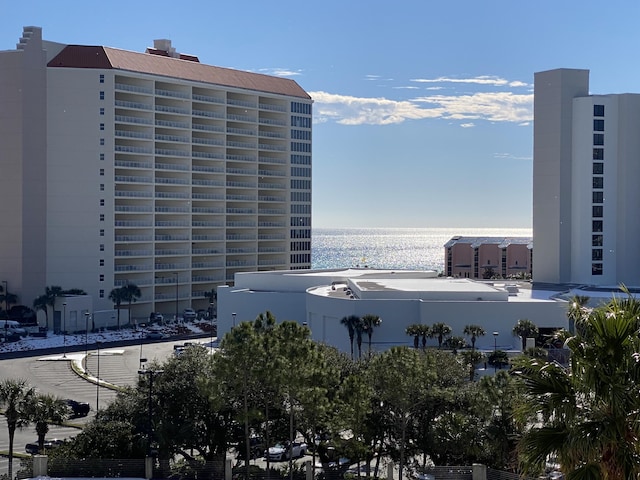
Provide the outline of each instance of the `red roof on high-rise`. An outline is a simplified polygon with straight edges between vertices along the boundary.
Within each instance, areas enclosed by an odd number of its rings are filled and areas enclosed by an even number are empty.
[[[149,74],[193,81],[269,93],[279,94],[307,99],[312,99],[296,82],[290,79],[202,64],[192,58],[184,59],[163,56],[156,54],[134,52],[107,47],[96,46],[68,45],[55,57],[48,63],[48,67],[59,68],[81,68],[114,69]]]

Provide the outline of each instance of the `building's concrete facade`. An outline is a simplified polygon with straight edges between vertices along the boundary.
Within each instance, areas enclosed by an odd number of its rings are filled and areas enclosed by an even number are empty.
[[[559,69],[535,73],[534,128],[533,230],[535,252],[533,258],[533,280],[540,283],[615,286],[620,284],[640,286],[640,252],[637,247],[640,236],[640,224],[635,217],[640,205],[640,191],[637,186],[640,179],[640,142],[637,131],[640,120],[640,94],[589,95],[589,74],[587,70]]]
[[[457,236],[449,240],[445,245],[445,275],[450,277],[479,279],[520,277],[530,278],[531,273],[532,239],[528,237],[473,237]]]
[[[16,50],[0,51],[0,169],[0,212],[3,226],[0,230],[0,278],[27,306],[50,285],[83,289],[94,299],[93,310],[111,310],[110,290],[133,282],[143,294],[133,305],[132,317],[148,318],[150,311],[160,311],[168,318],[188,307],[209,308],[207,292],[232,281],[236,272],[272,269],[309,269],[311,260],[311,139],[312,99],[292,80],[204,65],[191,55],[177,54],[168,40],[158,41],[143,54],[97,46],[67,45],[44,41],[39,27],[26,27]]]

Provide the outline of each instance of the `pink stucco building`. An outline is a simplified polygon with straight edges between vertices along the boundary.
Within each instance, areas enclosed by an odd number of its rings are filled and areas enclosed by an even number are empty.
[[[532,269],[532,237],[473,237],[457,236],[450,239],[445,245],[445,276],[468,278],[483,278],[519,276],[523,275],[530,276]]]

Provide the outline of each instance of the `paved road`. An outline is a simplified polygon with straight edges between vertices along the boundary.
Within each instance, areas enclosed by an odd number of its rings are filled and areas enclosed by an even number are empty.
[[[99,364],[99,377],[104,382],[120,386],[136,385],[141,358],[147,358],[147,365],[154,361],[162,362],[172,354],[174,345],[185,343],[181,340],[113,347],[105,346],[99,350],[89,349],[85,358],[85,350],[67,353],[64,358],[61,353],[41,355],[34,351],[33,356],[0,360],[0,380],[8,378],[22,378],[42,393],[49,393],[62,398],[70,398],[80,401],[88,402],[93,410],[88,417],[72,420],[80,425],[93,418],[97,400],[102,409],[116,397],[115,391],[87,380],[76,374],[71,368],[71,361],[79,362],[86,370],[90,377],[97,377]],[[37,439],[34,426],[16,432],[14,442],[14,452],[24,453],[24,445]],[[78,433],[78,428],[51,426],[48,438],[70,438]],[[0,451],[7,451],[9,442],[6,424],[2,416],[0,424]],[[7,473],[8,461],[6,457],[0,457],[0,475]],[[19,467],[19,459],[14,461],[14,473]]]

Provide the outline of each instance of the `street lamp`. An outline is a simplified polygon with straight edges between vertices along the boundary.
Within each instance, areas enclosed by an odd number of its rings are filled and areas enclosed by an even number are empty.
[[[175,275],[175,285],[176,291],[175,310],[175,321],[178,322],[178,303],[179,299],[178,284],[178,272],[173,272],[173,275]]]
[[[233,327],[237,326],[236,325],[236,313],[234,313],[236,312],[232,313]]]
[[[66,358],[66,307],[67,303],[65,301],[63,304],[63,358]]]
[[[99,399],[100,377],[100,347],[101,341],[96,341],[97,347],[97,366],[96,387],[96,413],[98,412],[99,408]]]
[[[5,280],[6,281],[2,281],[2,282],[4,285],[5,305],[5,310],[8,316],[8,281]]]
[[[85,312],[85,363],[85,368],[86,366],[86,360],[88,357],[88,322],[90,314],[89,312]]]
[[[143,370],[138,370],[138,375],[148,375],[149,379],[148,409],[148,426],[147,449],[147,456],[152,457],[153,425],[152,420],[153,410],[152,393],[153,385],[153,381],[154,375],[162,374],[164,370],[155,370],[151,369]]]
[[[494,373],[496,372],[497,364],[496,351],[497,353],[497,337],[499,334],[499,332],[495,331],[493,332],[494,340]]]
[[[144,331],[141,330],[140,335],[140,353],[139,364],[139,368],[142,369],[144,363],[146,363],[147,359],[143,357],[143,345]]]
[[[213,351],[213,339],[214,333],[213,335],[214,329],[214,324],[213,307],[214,303],[210,303],[210,324],[211,322],[210,329],[210,349],[212,353]]]

